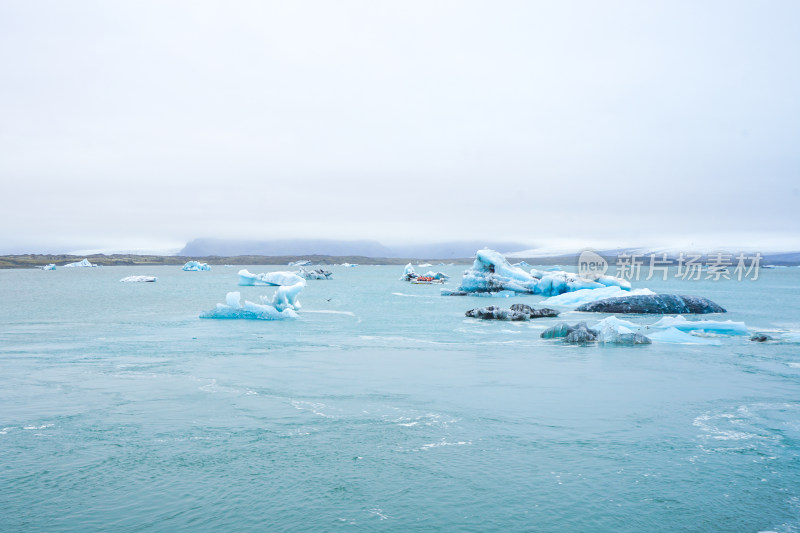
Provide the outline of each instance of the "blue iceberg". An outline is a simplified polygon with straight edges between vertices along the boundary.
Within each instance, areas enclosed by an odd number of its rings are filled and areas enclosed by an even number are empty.
[[[279,287],[271,299],[261,296],[261,304],[248,301],[241,302],[241,296],[239,292],[229,292],[226,296],[226,303],[218,303],[216,308],[201,314],[199,318],[220,319],[281,320],[299,318],[296,312],[301,306],[297,299],[299,294],[305,286],[306,282],[302,280],[293,285]]]
[[[56,270],[56,265],[52,263],[41,267],[42,270]]]
[[[183,266],[182,271],[210,271],[211,267],[206,263],[200,263],[196,261],[189,261]]]
[[[533,269],[529,273],[519,267],[510,264],[503,255],[493,250],[483,249],[476,252],[476,258],[471,268],[464,272],[460,287],[455,291],[449,291],[443,294],[457,295],[464,294],[493,293],[504,291],[527,294],[540,294],[544,296],[551,296],[583,289],[595,289],[612,286],[625,290],[630,290],[630,283],[625,280],[609,276],[602,276],[595,280],[584,279],[577,274],[561,271],[541,271]]]

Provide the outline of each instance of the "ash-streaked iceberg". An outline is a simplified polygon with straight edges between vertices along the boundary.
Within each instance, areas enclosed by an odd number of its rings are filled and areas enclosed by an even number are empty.
[[[63,265],[63,268],[72,268],[91,267],[95,267],[98,265],[93,264],[86,258],[84,258],[84,259],[78,262],[68,263],[70,264]]]
[[[120,282],[124,282],[128,283],[135,282],[156,282],[158,277],[153,276],[139,275],[137,276],[129,276],[121,279]]]
[[[183,271],[210,271],[211,267],[206,263],[202,263],[195,261],[188,261],[182,268]]]
[[[290,286],[305,281],[302,277],[292,272],[284,271],[270,272],[257,274],[251,273],[246,269],[243,269],[238,272],[239,280],[238,285],[243,286]]]
[[[306,269],[302,265],[297,273],[297,275],[307,280],[327,280],[332,279],[332,272],[325,270],[321,268],[313,269]]]
[[[495,293],[503,291],[526,294],[540,294],[544,296],[551,296],[583,289],[596,289],[611,286],[615,286],[625,290],[630,290],[630,282],[609,276],[602,276],[595,280],[585,279],[576,274],[563,271],[548,271],[532,270],[528,272],[519,267],[510,264],[503,255],[493,250],[483,249],[476,252],[476,258],[471,268],[464,272],[460,287],[455,291],[448,291],[442,293],[452,295],[487,293]]]
[[[261,303],[256,303],[245,300],[242,304],[240,292],[229,292],[226,296],[226,303],[218,303],[215,309],[202,313],[199,318],[220,319],[280,320],[298,318],[297,310],[301,307],[297,297],[307,283],[302,279],[298,283],[288,286],[280,286],[271,298],[261,296]]]

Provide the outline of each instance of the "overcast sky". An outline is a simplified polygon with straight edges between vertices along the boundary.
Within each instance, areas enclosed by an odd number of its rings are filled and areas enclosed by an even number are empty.
[[[194,237],[376,239],[385,243],[471,239],[509,240],[532,243],[628,241],[642,243],[710,236],[751,245],[766,240],[800,245],[800,1],[455,2],[433,1],[208,2],[0,1],[0,251],[44,252],[85,248],[173,248]]]

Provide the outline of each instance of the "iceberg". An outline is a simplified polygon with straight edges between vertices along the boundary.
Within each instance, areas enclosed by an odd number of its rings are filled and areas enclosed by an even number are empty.
[[[156,282],[158,277],[152,276],[138,275],[140,276],[129,276],[121,279],[120,282]]]
[[[188,261],[182,268],[183,271],[210,271],[211,267],[206,263],[200,263],[196,261]]]
[[[237,292],[229,292],[226,296],[226,303],[218,303],[215,309],[202,313],[199,318],[220,319],[282,320],[298,318],[296,311],[301,307],[296,298],[305,286],[305,279],[298,283],[288,286],[280,286],[270,300],[262,295],[260,304],[248,301],[241,302],[241,294]]]
[[[416,273],[414,268],[410,262],[405,267],[403,275],[400,279],[402,281],[410,281],[417,278],[418,274]]]
[[[748,330],[744,322],[735,322],[731,320],[724,321],[704,320],[688,320],[682,316],[665,316],[648,328],[661,329],[675,328],[680,331],[687,332],[694,331],[727,335],[748,335]]]
[[[442,272],[440,272],[428,271],[424,276],[424,277],[433,278],[433,279],[445,281],[449,279],[448,275]]]
[[[542,305],[571,308],[608,298],[624,296],[625,295],[651,295],[655,293],[649,289],[645,288],[627,291],[618,286],[613,285],[604,287],[591,289],[581,289],[571,292],[567,292],[556,296],[552,296],[542,301]]]
[[[526,321],[532,319],[546,317],[553,317],[558,316],[558,312],[552,309],[545,308],[535,309],[525,304],[513,304],[510,309],[506,309],[495,306],[489,306],[470,310],[465,313],[465,316],[475,318],[490,320]]]
[[[726,310],[714,302],[703,297],[668,294],[651,294],[608,298],[580,305],[576,310],[586,312],[637,314],[692,314],[725,313]]]
[[[42,270],[56,270],[56,265],[52,263],[41,267]]]
[[[309,260],[299,260],[297,261],[289,262],[287,266],[296,266],[301,267],[311,265],[311,261]]]
[[[572,344],[585,344],[591,342],[598,342],[602,344],[634,345],[643,344],[651,344],[651,340],[630,327],[637,328],[636,324],[617,319],[613,316],[599,322],[594,328],[589,328],[586,323],[582,322],[572,326],[562,322],[542,332],[540,336],[547,339],[562,338],[565,343]]]
[[[638,344],[651,344],[652,340],[638,332],[639,326],[630,322],[618,319],[615,317],[608,317],[598,323],[595,327],[598,331],[597,340],[602,343],[633,345]]]
[[[271,272],[258,274],[250,273],[247,269],[243,269],[238,272],[239,279],[238,286],[260,286],[264,285],[273,286],[287,286],[296,284],[305,280],[302,277],[294,273],[286,271]]]
[[[360,266],[357,264],[343,263],[339,266],[346,267],[350,268]]]
[[[319,268],[315,270],[306,270],[302,265],[297,273],[297,275],[302,278],[308,280],[314,279],[315,280],[325,280],[332,279],[332,272]]]
[[[65,268],[69,268],[88,267],[95,267],[98,265],[93,264],[88,261],[88,259],[84,258],[84,259],[78,262],[76,262],[70,263],[62,266]]]
[[[533,269],[529,272],[510,264],[503,255],[493,250],[483,249],[476,252],[476,258],[471,268],[464,272],[461,284],[457,291],[452,291],[448,294],[494,293],[506,290],[526,294],[540,294],[544,296],[551,296],[583,289],[595,289],[612,286],[626,290],[630,290],[630,282],[610,276],[602,276],[595,280],[585,279],[576,274],[563,271],[541,271]]]
[[[714,345],[721,345],[720,341],[716,339],[703,338],[688,334],[673,327],[671,327],[663,330],[648,332],[648,337],[655,342],[675,344],[691,344]]]

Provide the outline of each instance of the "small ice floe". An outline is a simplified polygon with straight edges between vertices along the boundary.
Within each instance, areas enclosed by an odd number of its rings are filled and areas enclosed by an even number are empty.
[[[40,268],[43,270],[56,270],[56,266],[54,263],[50,263],[52,264],[45,265]]]
[[[292,272],[282,271],[263,273],[258,274],[250,273],[247,269],[243,269],[238,272],[240,286],[287,286],[296,284],[304,280],[303,278]]]
[[[202,263],[195,261],[188,261],[182,268],[183,271],[210,271],[211,267],[206,263]]]
[[[137,276],[129,276],[121,279],[120,282],[156,282],[158,277],[152,276],[139,275]]]
[[[299,267],[311,265],[311,261],[309,260],[299,260],[297,261],[289,262],[287,266],[297,266]]]
[[[93,264],[86,258],[82,259],[84,260],[63,265],[63,268],[76,268],[91,267],[95,267],[98,265]]]
[[[280,286],[271,298],[261,296],[261,304],[248,301],[241,302],[241,294],[237,292],[229,292],[226,296],[226,303],[218,303],[216,308],[201,314],[199,318],[221,319],[280,320],[298,318],[296,311],[301,307],[297,297],[306,284],[304,279],[297,283],[289,286]]]
[[[344,263],[343,262],[340,266],[348,268],[356,267],[360,266],[358,264]]]

